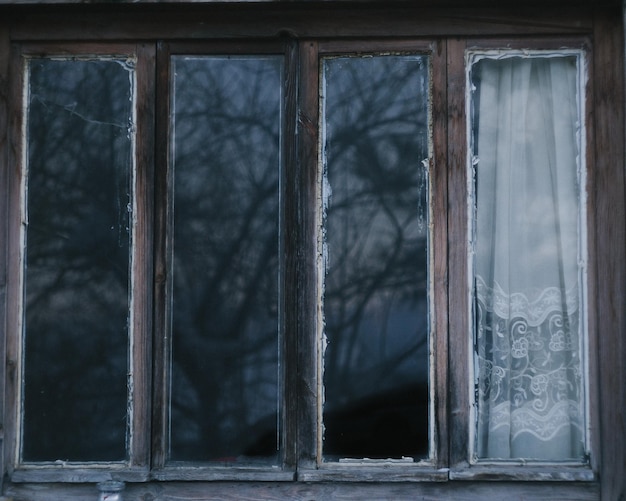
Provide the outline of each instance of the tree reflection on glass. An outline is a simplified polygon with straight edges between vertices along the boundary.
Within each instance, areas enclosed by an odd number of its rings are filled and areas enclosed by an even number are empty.
[[[278,397],[278,216],[282,62],[281,57],[173,57],[173,97],[172,104],[174,189],[171,432],[171,460],[204,460],[224,463],[253,461],[253,456],[272,456],[276,462]]]
[[[324,455],[326,459],[341,457],[425,457],[428,453],[428,339],[427,274],[428,183],[425,165],[428,158],[428,59],[424,56],[332,57],[324,60],[323,102],[325,189],[328,205],[325,216],[325,226],[328,257],[324,296],[325,331],[328,343],[324,360]]]
[[[131,184],[131,151],[132,87],[126,62],[110,60],[72,60],[34,59],[29,62],[27,181],[28,226],[26,231],[24,396],[22,457],[26,461],[54,461],[123,460],[126,456],[129,288]]]

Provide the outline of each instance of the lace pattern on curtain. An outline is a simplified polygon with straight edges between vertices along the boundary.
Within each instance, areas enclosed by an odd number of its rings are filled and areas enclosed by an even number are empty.
[[[526,457],[523,445],[516,448],[516,441],[528,440],[530,435],[539,442],[549,442],[558,435],[569,435],[570,457],[581,456],[583,426],[581,419],[582,383],[578,333],[578,287],[562,293],[557,287],[551,287],[528,294],[520,292],[507,293],[495,281],[493,288],[488,287],[483,278],[476,276],[477,351],[479,371],[477,395],[479,406],[490,411],[479,413],[478,436],[484,450],[502,451],[502,444],[495,446],[487,443],[505,441],[511,457]]]

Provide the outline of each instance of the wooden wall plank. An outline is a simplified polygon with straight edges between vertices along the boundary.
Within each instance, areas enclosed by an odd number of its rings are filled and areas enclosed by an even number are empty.
[[[593,68],[595,131],[595,223],[597,295],[592,306],[596,307],[599,357],[599,375],[601,442],[601,468],[602,500],[626,499],[626,341],[626,219],[624,161],[625,157],[624,116],[625,112],[624,83],[624,45],[621,9],[597,11],[595,18]]]
[[[0,314],[0,416],[4,416],[5,402],[5,367],[6,355],[5,351],[7,311],[6,307],[7,293],[7,279],[8,223],[8,195],[9,191],[8,176],[8,132],[7,123],[9,83],[10,42],[9,35],[9,27],[4,23],[0,22],[0,264]],[[4,453],[4,428],[0,428],[0,475],[4,476],[5,472]],[[0,479],[0,493],[3,483]]]
[[[508,499],[542,501],[596,501],[599,495],[597,485],[585,483],[497,483],[493,482],[433,484],[400,483],[396,484],[336,483],[299,483],[295,482],[275,483],[270,482],[254,483],[179,483],[127,484],[124,494],[124,501],[207,501],[211,500],[230,501],[249,501],[278,500],[303,501],[340,499],[344,500],[411,501],[482,501],[486,499]],[[48,501],[52,499],[62,499],[66,501],[82,501],[96,498],[97,492],[95,485],[85,485],[31,484],[27,485],[12,485],[5,494],[15,501]]]
[[[319,5],[285,2],[278,5],[194,5],[181,9],[173,5],[81,6],[80,10],[73,6],[5,8],[0,7],[0,17],[12,16],[11,33],[13,40],[70,40],[80,38],[91,40],[120,40],[130,36],[134,39],[158,39],[166,33],[172,38],[191,39],[205,39],[251,37],[273,37],[286,32],[302,38],[321,37],[347,38],[392,36],[398,37],[471,36],[519,36],[576,34],[591,31],[591,17],[590,9],[569,6],[568,9],[519,7],[515,9],[484,9],[468,8],[456,10],[402,6],[391,9],[372,4],[358,9],[348,5],[328,5],[321,9]],[[389,27],[383,20],[393,22],[393,32]],[[99,22],[92,23],[94,15]]]

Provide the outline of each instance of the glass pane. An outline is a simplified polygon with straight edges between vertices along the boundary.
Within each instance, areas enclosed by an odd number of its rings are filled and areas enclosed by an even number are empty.
[[[278,261],[279,183],[282,57],[174,57],[173,62],[173,96],[172,107],[174,183],[173,328],[171,408],[171,460],[201,460],[225,463],[276,460],[278,403]]]
[[[33,59],[29,63],[27,127],[28,209],[25,285],[25,349],[22,458],[26,461],[54,461],[123,460],[126,456],[128,346],[132,144],[132,71],[123,61]]]
[[[428,178],[429,138],[428,115],[429,90],[428,58],[424,56],[331,57],[323,62],[323,101],[325,178],[327,267],[324,298],[324,314],[327,345],[324,360],[324,456],[328,459],[339,457],[397,458],[402,457],[421,458],[428,455],[429,434],[428,429],[428,352]]]
[[[480,458],[539,460],[582,459],[585,454],[583,342],[584,247],[580,230],[584,208],[581,186],[581,115],[577,55],[520,57],[476,57],[471,69],[471,88],[475,216],[474,261],[475,362],[477,418],[476,455]]]

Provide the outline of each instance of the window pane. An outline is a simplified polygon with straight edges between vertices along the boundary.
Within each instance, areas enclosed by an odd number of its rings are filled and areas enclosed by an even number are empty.
[[[174,57],[173,61],[174,239],[173,276],[173,344],[171,410],[171,460],[204,460],[224,463],[276,459],[278,402],[278,224],[282,57]]]
[[[429,93],[428,58],[424,56],[330,57],[323,62],[323,100],[325,184],[324,189],[326,204],[325,223],[327,270],[324,295],[324,314],[327,345],[324,360],[324,454],[327,459],[342,457],[425,457],[428,453],[428,352],[428,174],[429,142],[428,109]]]
[[[27,119],[28,213],[25,284],[25,350],[22,457],[26,461],[52,461],[123,460],[126,456],[128,347],[132,142],[132,71],[124,61],[34,59],[29,62],[29,86]]]
[[[536,54],[530,57],[476,58],[471,70],[472,127],[475,176],[475,220],[474,289],[477,422],[476,453],[479,458],[517,458],[543,460],[582,459],[585,453],[583,342],[584,334],[584,256],[581,226],[584,203],[582,199],[580,82],[577,55],[543,57]]]

